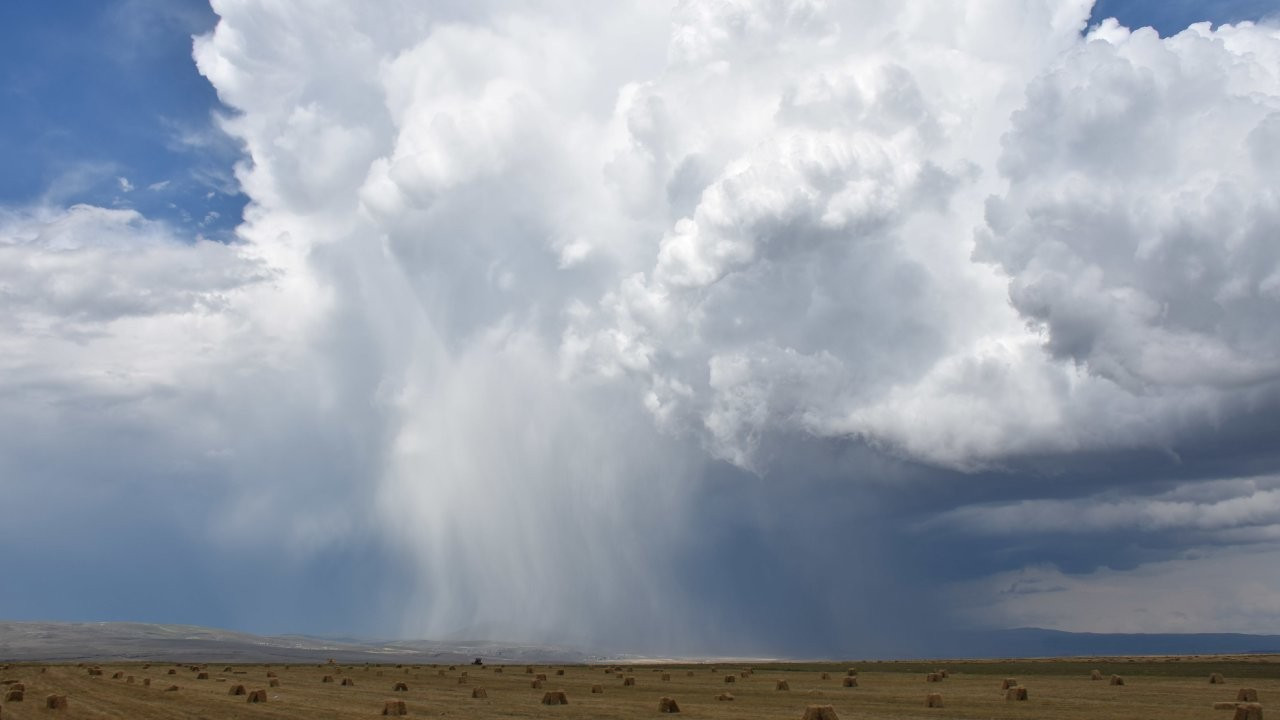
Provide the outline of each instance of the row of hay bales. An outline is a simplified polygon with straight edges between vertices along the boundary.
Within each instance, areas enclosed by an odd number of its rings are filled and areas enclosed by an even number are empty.
[[[1240,688],[1237,692],[1235,702],[1215,702],[1212,707],[1217,710],[1234,710],[1233,720],[1262,720],[1262,706],[1259,702],[1257,690],[1253,688]],[[1222,684],[1221,680],[1215,681],[1211,679],[1212,684]]]
[[[6,703],[15,702],[25,702],[26,688],[25,683],[14,681],[5,681],[6,689],[4,693],[4,699]],[[68,703],[66,695],[51,694],[46,697],[46,709],[57,710],[66,710]]]
[[[246,696],[248,703],[260,703],[267,702],[267,691],[264,689],[258,689],[250,691],[246,690],[245,686],[241,684],[233,685],[229,690],[228,695],[235,696]]]
[[[244,685],[238,684],[230,687],[228,694],[234,696],[246,696],[248,703],[265,703],[268,699],[267,691],[263,689],[247,691]],[[209,680],[209,674],[203,671],[201,666],[190,666],[189,670],[197,673],[196,680]],[[112,674],[112,679],[123,679],[130,685],[135,682],[135,677],[131,675],[126,676],[123,672],[119,671]],[[279,687],[280,683],[275,673],[268,670],[267,675],[269,687]],[[102,676],[101,667],[88,667],[89,676]],[[246,671],[235,671],[228,665],[223,671],[246,675]],[[169,692],[176,692],[181,689],[176,685],[170,685],[164,691]],[[151,678],[144,678],[142,682],[143,686],[147,687],[151,686]],[[168,674],[176,674],[176,670],[170,667]],[[142,667],[148,670],[151,665],[147,664]],[[349,681],[344,681],[344,684],[354,684]],[[62,703],[65,708],[65,696]]]
[[[1236,703],[1214,703],[1215,709],[1231,709],[1236,711],[1235,720],[1261,720],[1261,706],[1257,701],[1257,691],[1250,688],[1243,688],[1238,691]],[[1006,678],[1001,684],[1007,700],[1026,700],[1029,692],[1012,678]],[[230,688],[229,695],[246,695],[249,702],[266,702],[266,690],[246,691],[242,684]],[[551,691],[544,694],[542,703],[550,705],[568,704],[567,695],[562,691]],[[47,700],[49,709],[61,709],[66,707],[66,696],[51,695]],[[664,697],[659,701],[662,712],[679,712],[678,704],[672,699]],[[7,701],[21,701],[25,687],[18,685],[8,689]],[[926,707],[942,707],[942,698],[940,693],[929,693],[926,697]],[[850,669],[843,679],[845,687],[856,687],[857,669]],[[949,676],[945,669],[926,675],[926,681],[938,682]],[[197,680],[209,679],[202,666],[189,666],[190,671],[197,672]],[[1226,681],[1221,673],[1212,673],[1209,677],[1209,684],[1222,684]],[[790,691],[788,681],[778,679],[774,689],[781,691]],[[280,685],[275,673],[268,670],[266,674],[273,688]],[[488,698],[484,688],[475,688],[472,693],[472,698]],[[547,677],[545,673],[538,673],[532,684],[537,689]],[[111,678],[133,682],[133,676],[125,676],[123,672],[115,672]],[[623,676],[623,686],[636,685],[636,676]],[[400,682],[393,685],[393,691],[408,692],[407,684]],[[90,676],[102,676],[102,669],[95,666],[87,669]],[[1123,677],[1112,675],[1109,682],[1113,685],[1124,685]],[[623,667],[611,667],[604,670],[605,674],[622,673]],[[1091,680],[1102,680],[1102,673],[1096,669],[1091,672]],[[733,695],[723,692],[717,699],[722,701],[733,700]],[[753,670],[743,670],[737,677],[747,678],[753,674]],[[355,683],[350,678],[343,678],[342,685],[352,687]],[[729,683],[737,681],[734,675],[725,675],[724,682]],[[603,693],[603,687],[596,685],[591,688],[592,693]],[[334,682],[333,676],[324,676],[321,682]],[[662,681],[670,681],[670,673],[662,673]],[[465,670],[459,680],[461,684],[468,676]],[[526,667],[526,672],[534,675],[534,667]],[[822,672],[822,679],[830,679],[830,673]],[[228,665],[223,672],[236,672]],[[558,669],[556,675],[564,675],[564,669]],[[143,683],[150,686],[150,678],[145,678]],[[179,690],[176,686],[170,686],[169,691]],[[695,674],[691,671],[686,671],[689,677]],[[393,701],[402,706],[403,701]],[[498,666],[494,672],[502,672]],[[175,674],[171,668],[168,674]]]

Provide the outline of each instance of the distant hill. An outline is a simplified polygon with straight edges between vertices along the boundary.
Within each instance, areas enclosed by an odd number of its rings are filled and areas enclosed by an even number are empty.
[[[605,655],[568,647],[479,641],[372,641],[295,636],[265,636],[192,626],[130,623],[0,622],[0,661],[80,662],[133,660],[244,663],[322,662],[331,658],[343,663],[469,663],[478,657],[491,664],[554,663],[563,664],[602,661],[647,660],[641,656]],[[942,640],[924,656],[940,658],[1016,658],[1136,655],[1280,654],[1280,635],[1212,634],[1108,634],[1074,633],[1032,628],[959,633]]]
[[[65,662],[127,660],[210,662],[322,662],[330,658],[345,663],[469,663],[478,657],[489,663],[583,663],[595,658],[572,648],[488,642],[375,641],[337,640],[305,636],[265,636],[192,626],[128,623],[0,622],[0,661],[34,661]]]
[[[954,658],[999,658],[1068,657],[1102,655],[1155,655],[1280,654],[1280,635],[1258,635],[1227,633],[1183,634],[1120,634],[1076,633],[1036,628],[1019,628],[963,633],[948,641],[935,656]]]

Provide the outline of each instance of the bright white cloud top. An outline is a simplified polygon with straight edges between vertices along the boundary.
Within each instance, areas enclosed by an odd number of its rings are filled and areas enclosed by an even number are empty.
[[[1196,450],[1229,478],[1239,447],[1280,411],[1280,26],[1198,24],[1170,38],[1108,22],[1085,32],[1089,0],[556,2],[382,3],[214,1],[221,23],[194,47],[197,66],[237,114],[223,125],[248,154],[237,175],[250,200],[237,244],[183,243],[134,213],[81,206],[9,212],[0,224],[0,284],[8,311],[0,330],[6,445],[28,447],[39,432],[85,439],[121,432],[128,450],[95,456],[125,467],[174,467],[217,482],[207,535],[225,545],[279,544],[298,558],[371,535],[405,556],[413,593],[402,628],[424,636],[475,627],[497,636],[592,642],[731,633],[711,626],[679,563],[703,535],[710,475],[797,487],[835,475],[853,499],[912,470],[912,487],[1015,480],[1011,504],[989,505],[983,490],[915,526],[965,535],[1079,532],[1051,520],[1069,512],[1101,530],[1203,527],[1194,508],[1207,508],[1213,539],[1187,538],[1146,559],[1162,570],[1125,575],[1121,604],[1192,570],[1201,543],[1280,558],[1275,512],[1228,512],[1234,499],[1147,501],[1153,483],[1199,488],[1206,477],[1111,477],[1110,505],[1082,463],[1112,453],[1179,453],[1209,437],[1228,450]],[[1059,573],[1037,562],[958,584],[981,619],[1089,629],[1091,575],[1080,574],[1051,593],[996,602],[1005,573]],[[1196,629],[1267,630],[1280,614],[1235,608],[1199,614]],[[883,593],[892,570],[861,559],[840,567],[849,588]],[[855,466],[809,453],[814,444],[863,452]],[[42,466],[39,447],[11,454],[10,471]],[[1035,487],[1077,483],[1065,499],[1037,499]],[[900,540],[903,530],[854,514],[868,529]],[[136,480],[143,489],[171,481],[159,470]],[[1274,505],[1274,487],[1249,490]],[[770,527],[766,509],[747,524]]]

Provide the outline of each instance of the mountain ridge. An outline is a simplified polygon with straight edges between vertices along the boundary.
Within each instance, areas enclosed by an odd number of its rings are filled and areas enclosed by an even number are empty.
[[[150,661],[229,662],[322,662],[331,658],[343,663],[469,663],[480,657],[485,663],[510,664],[551,663],[563,664],[614,661],[652,662],[659,658],[620,653],[604,653],[565,646],[480,640],[371,640],[291,634],[269,636],[189,625],[124,622],[60,622],[0,621],[0,662]],[[916,658],[970,659],[1147,655],[1244,654],[1280,654],[1280,636],[1236,633],[1079,633],[1039,628],[963,631],[938,642],[937,650],[921,653]],[[668,660],[730,660],[721,656],[664,658]]]

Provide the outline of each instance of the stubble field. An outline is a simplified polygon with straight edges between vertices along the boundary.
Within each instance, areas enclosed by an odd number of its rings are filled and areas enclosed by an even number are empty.
[[[808,705],[831,705],[839,718],[1031,720],[1153,720],[1232,719],[1232,712],[1212,709],[1213,702],[1234,702],[1239,688],[1254,688],[1263,707],[1280,695],[1280,658],[1271,655],[1215,658],[1115,658],[1062,661],[1015,661],[920,663],[843,662],[839,663],[630,665],[615,673],[607,666],[526,666],[264,665],[188,665],[129,663],[70,665],[13,664],[0,671],[0,720],[35,718],[362,718],[381,717],[386,701],[404,701],[408,717],[509,718],[593,720],[666,717],[659,710],[660,697],[675,699],[682,717],[734,720],[757,718],[800,720]],[[1026,701],[1005,700],[1004,679],[1013,678],[1028,691]],[[266,692],[266,703],[249,703],[246,695],[229,694],[236,685]],[[563,690],[569,704],[543,705],[544,693]],[[47,709],[49,695],[66,695],[66,709]],[[857,687],[842,687],[849,668],[857,669]],[[924,707],[929,693],[942,695],[942,708]],[[927,682],[926,673],[947,669],[947,678]],[[4,699],[18,685],[23,687],[22,701]],[[1225,676],[1222,685],[1208,682],[1213,671]],[[1124,678],[1124,686],[1109,684],[1113,673]],[[1093,668],[1102,671],[1104,680],[1090,680]],[[405,683],[408,691],[393,691],[395,683]],[[722,693],[732,693],[733,701],[717,700]],[[778,690],[778,681],[785,681],[789,690]],[[472,697],[478,687],[487,697]],[[538,674],[547,678],[534,688]],[[270,687],[271,672],[279,686]]]

